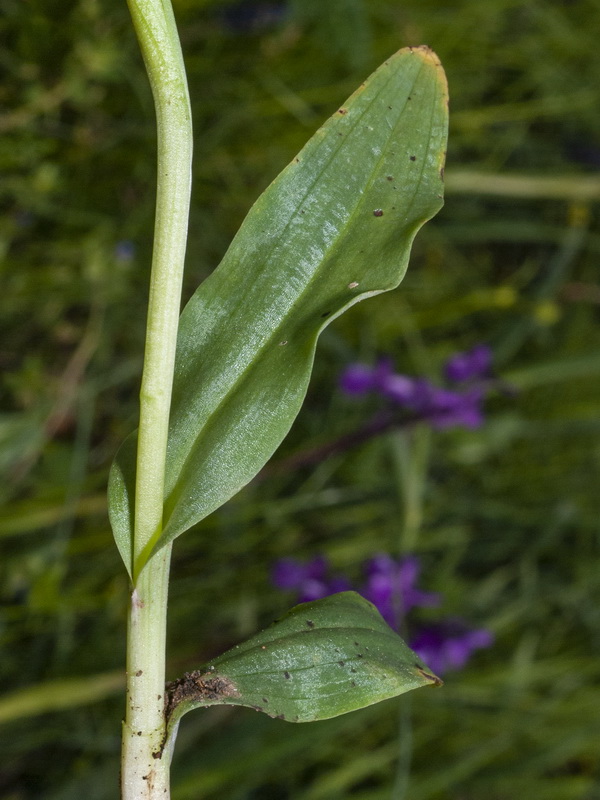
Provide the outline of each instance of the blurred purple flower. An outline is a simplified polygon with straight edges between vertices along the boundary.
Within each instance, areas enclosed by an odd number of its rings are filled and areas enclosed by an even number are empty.
[[[410,646],[423,660],[434,673],[442,674],[450,670],[460,669],[465,666],[475,650],[492,646],[494,639],[493,633],[484,629],[469,629],[464,621],[452,618],[447,620],[421,628],[415,636],[410,640]]]
[[[275,563],[272,573],[272,582],[279,589],[296,591],[298,596],[298,602],[306,602],[318,599],[340,591],[346,591],[352,588],[350,582],[343,577],[328,577],[329,564],[326,558],[322,556],[318,556],[305,564],[293,558],[280,559]]]
[[[446,364],[445,373],[448,380],[463,383],[465,387],[461,391],[437,386],[425,378],[413,378],[393,372],[391,361],[387,359],[382,360],[374,367],[358,363],[349,365],[340,377],[340,387],[347,395],[360,395],[370,392],[376,392],[411,412],[419,419],[428,421],[434,428],[443,429],[458,426],[473,428],[479,427],[484,423],[483,404],[487,388],[484,384],[472,385],[473,380],[488,377],[491,367],[492,355],[488,345],[478,345],[468,352],[455,354]]]
[[[410,406],[418,416],[427,420],[434,428],[443,429],[458,426],[476,428],[482,425],[484,421],[482,403],[485,395],[482,389],[474,387],[462,393],[453,391],[435,386],[425,379],[418,379],[415,383],[413,397],[410,402]]]
[[[367,365],[356,363],[349,365],[346,370],[342,373],[340,380],[340,387],[347,395],[361,395],[371,391],[382,391],[386,381],[393,375],[393,367],[390,359],[381,359],[375,367],[371,367]]]
[[[122,240],[117,242],[114,249],[114,255],[117,261],[122,262],[129,262],[134,258],[136,251],[135,245],[132,241],[126,240]]]
[[[469,351],[462,353],[458,353],[451,357],[445,364],[444,371],[446,379],[452,382],[458,382],[471,381],[477,379],[483,379],[490,376],[493,358],[491,349],[486,344],[478,344]]]
[[[392,627],[397,629],[401,620],[413,607],[429,607],[439,605],[441,599],[439,595],[435,593],[424,592],[415,586],[420,572],[420,566],[417,558],[411,556],[396,560],[385,554],[380,554],[366,563],[367,582],[360,593],[374,604],[388,624]]]

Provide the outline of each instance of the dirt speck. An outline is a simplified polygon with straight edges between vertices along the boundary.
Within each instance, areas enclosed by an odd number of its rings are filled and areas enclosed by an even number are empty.
[[[384,213],[382,209],[376,209],[373,211],[373,215],[376,217],[382,217]]]

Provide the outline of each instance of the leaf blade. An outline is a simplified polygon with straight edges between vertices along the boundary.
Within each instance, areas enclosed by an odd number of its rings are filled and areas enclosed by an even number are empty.
[[[440,80],[439,64],[430,51],[412,50],[399,53],[390,75],[375,73],[376,85],[369,95],[365,86],[317,134],[255,204],[221,264],[196,293],[182,314],[174,392],[166,493],[166,526],[160,543],[164,545],[219,506],[256,475],[285,436],[305,396],[318,334],[330,321],[360,299],[395,287],[404,275],[410,246],[418,228],[441,207],[441,174],[445,137],[445,83]],[[383,148],[370,141],[371,158],[379,162],[375,176],[368,166],[357,176],[346,169],[341,182],[332,183],[330,175],[342,163],[365,151],[363,140],[366,113],[377,99],[379,108],[388,106],[387,99],[398,91],[397,74],[404,76],[403,88],[407,98],[394,120],[407,116],[401,127],[411,130],[410,142],[404,144],[405,165],[411,176],[402,189],[412,197],[396,201],[397,188]],[[420,112],[411,110],[426,102],[443,118],[426,148],[420,126],[412,124]],[[392,250],[365,274],[361,264],[367,256],[355,244],[362,241],[364,250]],[[351,191],[357,198],[348,205],[339,195]],[[335,140],[353,138],[343,149]],[[427,184],[418,201],[414,200],[422,183]],[[227,374],[217,361],[225,355]],[[398,258],[398,239],[405,247]],[[412,70],[407,81],[404,73],[408,65]]]
[[[419,228],[439,210],[443,201],[443,169],[447,132],[447,89],[441,63],[428,47],[401,50],[381,66],[316,133],[300,153],[256,201],[218,268],[204,281],[184,309],[180,321],[167,458],[163,531],[154,544],[154,553],[224,503],[256,475],[287,434],[305,396],[319,334],[329,322],[359,300],[396,287],[404,275],[412,242]],[[133,494],[133,474],[124,474],[123,491]],[[118,538],[123,542],[132,532],[123,530]],[[127,515],[114,515],[118,525]]]
[[[242,705],[291,722],[307,722],[325,719],[365,707],[422,686],[442,684],[420,659],[385,622],[373,605],[354,592],[344,592],[297,606],[268,628],[210,662],[204,669],[187,675],[169,686],[169,725],[173,729],[186,711],[210,705]]]

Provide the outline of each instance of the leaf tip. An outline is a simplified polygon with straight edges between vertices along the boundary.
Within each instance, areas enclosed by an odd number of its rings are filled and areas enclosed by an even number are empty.
[[[415,663],[415,669],[418,675],[419,675],[430,685],[434,688],[442,687],[444,683],[439,677],[423,668],[419,665]]]

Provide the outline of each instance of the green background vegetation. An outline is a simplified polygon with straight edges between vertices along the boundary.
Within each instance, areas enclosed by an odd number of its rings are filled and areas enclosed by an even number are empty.
[[[271,587],[268,573],[275,558],[327,553],[336,569],[359,579],[361,561],[379,551],[418,553],[423,563],[423,588],[445,593],[444,611],[495,631],[496,644],[436,691],[427,690],[327,722],[294,726],[240,708],[194,712],[183,721],[173,768],[173,800],[313,800],[403,798],[411,800],[599,799],[600,795],[600,535],[598,516],[600,362],[598,185],[583,191],[600,164],[600,5],[594,0],[294,0],[286,17],[240,31],[225,0],[175,0],[194,111],[196,153],[185,296],[215,267],[253,200],[321,123],[381,61],[401,46],[429,43],[446,67],[452,100],[446,207],[419,235],[407,277],[399,290],[356,306],[323,335],[306,405],[268,472],[174,545],[168,677],[196,667],[282,613],[290,601]],[[105,486],[111,458],[136,421],[154,200],[155,137],[152,102],[124,0],[1,0],[0,5],[0,331],[0,542],[0,797],[10,800],[103,800],[117,796],[127,580],[106,520]],[[336,376],[347,363],[392,353],[399,371],[435,376],[447,355],[484,340],[494,348],[498,372],[519,393],[491,398],[487,425],[476,432],[393,432],[310,467],[293,468],[286,456],[319,446],[359,426],[372,410],[371,401],[351,402],[336,389]],[[519,180],[502,196],[500,178],[507,174]]]

